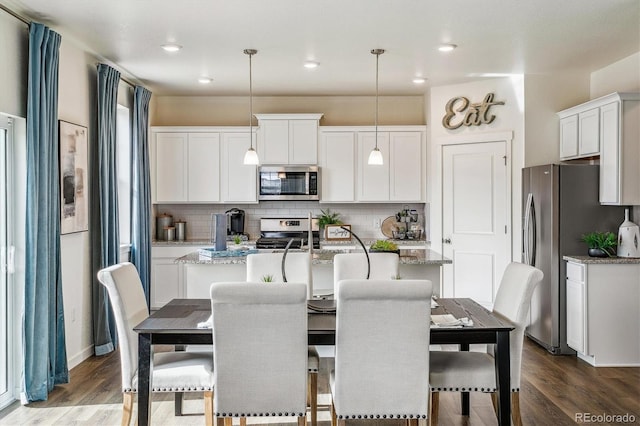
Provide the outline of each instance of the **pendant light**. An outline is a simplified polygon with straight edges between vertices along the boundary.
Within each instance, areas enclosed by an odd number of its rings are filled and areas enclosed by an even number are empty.
[[[386,51],[382,49],[374,49],[370,52],[376,56],[376,91],[375,98],[376,102],[375,107],[375,148],[371,152],[368,159],[368,165],[383,165],[384,163],[383,157],[381,152],[378,147],[378,84],[379,56]]]
[[[249,126],[250,130],[249,134],[250,140],[250,147],[245,154],[244,159],[244,165],[259,165],[259,158],[257,153],[253,146],[252,117],[253,119],[252,106],[252,55],[256,54],[258,50],[252,49],[245,49],[243,52],[249,56],[249,79],[250,99],[250,103]]]

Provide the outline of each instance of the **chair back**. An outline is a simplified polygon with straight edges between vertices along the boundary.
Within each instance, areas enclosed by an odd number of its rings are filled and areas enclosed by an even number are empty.
[[[335,367],[333,386],[334,404],[338,417],[342,419],[357,418],[396,418],[400,416],[426,418],[428,412],[430,317],[430,303],[432,291],[432,282],[427,280],[342,280],[337,283],[337,309]]]
[[[246,260],[247,282],[262,282],[265,275],[271,275],[273,278],[273,282],[283,282],[282,269],[282,263],[283,253],[257,253],[248,255]],[[286,259],[285,270],[287,281],[290,282],[308,283],[312,280],[311,271],[311,259],[308,252],[288,252]]]
[[[341,280],[350,279],[366,279],[367,273],[367,261],[365,253],[360,252],[354,253],[339,253],[335,255],[333,260],[334,268],[334,285]],[[388,280],[396,277],[399,273],[399,256],[395,253],[375,253],[369,253],[370,263],[370,274],[369,279]]]
[[[307,318],[306,285],[302,283],[258,283],[219,282],[211,285],[210,291],[212,308],[215,388],[215,415],[227,417],[240,417],[272,415],[304,416],[306,412],[307,366]]]
[[[97,275],[98,279],[102,285],[106,287],[115,319],[120,350],[122,383],[123,391],[130,391],[133,387],[133,381],[137,373],[138,361],[138,335],[132,328],[149,316],[149,313],[141,281],[136,268],[132,263],[124,262],[100,270]]]
[[[519,389],[520,385],[522,351],[525,328],[528,324],[528,315],[533,291],[543,277],[543,272],[536,268],[522,263],[512,262],[505,269],[494,303],[493,312],[499,314],[513,323],[516,327],[510,334],[510,348],[511,382],[512,389]],[[493,354],[493,346],[489,346],[489,352]]]

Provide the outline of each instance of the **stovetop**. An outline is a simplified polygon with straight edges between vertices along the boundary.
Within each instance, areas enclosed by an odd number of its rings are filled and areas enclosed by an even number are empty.
[[[256,248],[261,249],[284,249],[293,237],[294,240],[290,248],[297,249],[301,247],[301,243],[306,247],[308,238],[309,222],[309,218],[262,218],[260,221],[261,236],[256,243]],[[313,248],[318,250],[320,247],[318,224],[317,219],[312,219],[311,224]]]
[[[298,249],[301,247],[301,243],[307,246],[307,236],[306,235],[286,236],[278,236],[274,237],[264,236],[260,238],[256,241],[256,248],[261,249],[284,249],[292,238],[294,240],[290,248],[294,249]],[[313,249],[319,249],[320,247],[319,236],[315,235],[313,237]]]

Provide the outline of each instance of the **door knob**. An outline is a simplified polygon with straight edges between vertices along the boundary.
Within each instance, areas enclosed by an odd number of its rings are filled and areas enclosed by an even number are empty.
[[[451,244],[451,239],[449,238],[445,238],[447,239],[443,239],[442,242],[445,244]]]

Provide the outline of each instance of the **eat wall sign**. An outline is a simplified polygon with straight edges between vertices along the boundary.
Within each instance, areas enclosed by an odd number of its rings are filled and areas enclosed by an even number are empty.
[[[463,126],[479,126],[483,124],[489,124],[494,121],[495,115],[490,114],[490,108],[494,105],[504,105],[505,101],[494,101],[494,93],[488,93],[481,103],[470,103],[469,99],[461,96],[450,99],[445,106],[446,113],[441,122],[445,128],[453,130]]]

